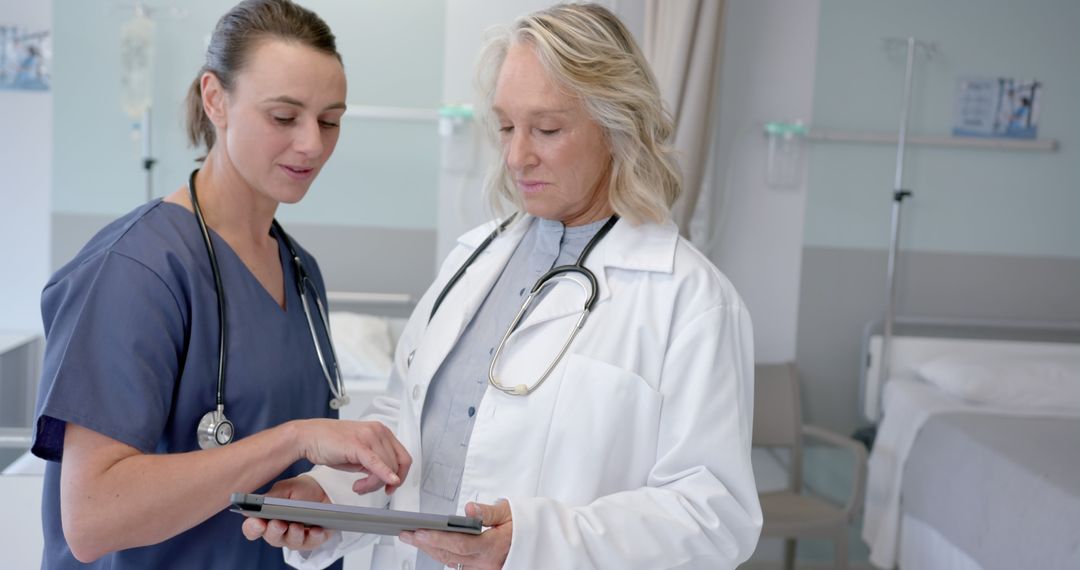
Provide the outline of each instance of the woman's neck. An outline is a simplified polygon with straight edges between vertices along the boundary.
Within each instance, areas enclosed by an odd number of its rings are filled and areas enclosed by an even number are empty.
[[[608,165],[609,172],[598,180],[590,192],[590,198],[579,211],[571,213],[559,220],[567,227],[584,226],[607,218],[615,213],[609,199],[609,191],[610,165]]]
[[[566,219],[560,220],[566,228],[585,226],[608,218],[614,214],[614,211],[610,205],[604,204],[602,206],[598,206],[591,208],[587,211],[577,214]]]
[[[227,157],[220,153],[211,152],[195,177],[197,197],[205,222],[229,242],[254,246],[264,245],[273,239],[268,234],[278,204],[251,187],[236,170]]]

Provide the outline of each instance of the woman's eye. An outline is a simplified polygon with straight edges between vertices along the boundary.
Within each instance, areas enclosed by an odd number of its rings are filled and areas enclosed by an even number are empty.
[[[320,127],[324,129],[333,129],[339,127],[339,123],[330,121],[319,121]]]
[[[289,125],[293,123],[295,119],[292,117],[287,117],[273,116],[273,120],[277,123],[281,125]]]
[[[561,129],[538,129],[539,132],[544,135],[547,136],[553,135],[558,133]]]
[[[503,134],[508,134],[512,132],[513,130],[513,126],[503,126],[499,128],[499,132]]]

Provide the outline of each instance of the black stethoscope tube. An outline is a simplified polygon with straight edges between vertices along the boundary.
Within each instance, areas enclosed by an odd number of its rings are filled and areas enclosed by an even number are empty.
[[[609,219],[588,242],[575,263],[571,265],[565,265],[553,268],[538,279],[531,291],[534,295],[540,290],[548,280],[560,274],[570,272],[576,272],[585,276],[590,284],[590,293],[585,308],[591,311],[596,301],[598,286],[595,276],[584,265],[585,261],[595,246],[610,230],[621,217],[613,214]],[[448,281],[434,302],[429,318],[429,323],[448,294],[476,259],[517,217],[517,212],[499,224],[478,246],[462,265]]]
[[[574,264],[558,266],[550,270],[538,279],[496,348],[488,369],[488,379],[491,386],[504,393],[515,396],[527,396],[542,385],[565,354],[593,308],[598,297],[598,283],[596,277],[584,264],[595,245],[604,237],[619,220],[619,215],[612,215],[589,241]],[[531,384],[519,383],[512,386],[503,385],[496,377],[497,362],[509,338],[515,330],[543,287],[559,278],[574,281],[585,289],[587,296],[581,315],[567,340],[563,344],[560,351],[547,367],[539,379]],[[440,305],[449,292],[479,255],[515,218],[516,214],[499,225],[477,248],[446,284],[436,299],[429,319],[429,323]],[[588,280],[588,287],[565,275],[570,273],[578,273]]]
[[[190,174],[188,188],[193,208],[211,264],[217,298],[219,327],[218,372],[216,395],[216,409],[204,415],[196,432],[200,447],[206,448],[225,445],[231,442],[235,433],[233,424],[225,417],[224,410],[225,376],[227,351],[227,331],[225,294],[216,253],[198,201],[196,189],[197,169]],[[329,404],[332,409],[339,409],[348,403],[349,399],[345,392],[338,366],[327,315],[317,291],[312,291],[329,348],[332,364],[328,365],[322,350],[306,295],[306,284],[311,281],[293,241],[274,218],[271,225],[284,242],[293,264],[295,283],[321,369],[329,387],[332,397]]]
[[[461,278],[469,267],[475,260],[490,244],[496,237],[502,233],[517,216],[517,213],[510,216],[504,221],[498,225],[494,231],[490,234],[485,239],[469,257],[447,283],[434,302],[432,310],[429,316],[429,324],[446,296],[453,287]]]
[[[195,214],[211,264],[212,272],[215,284],[218,309],[218,317],[219,325],[218,330],[219,338],[218,377],[216,395],[216,406],[220,409],[224,404],[224,388],[226,364],[226,329],[225,293],[220,274],[218,260],[214,250],[208,229],[205,223],[197,197],[195,182],[196,175],[199,171],[194,169],[189,178],[189,192]]]

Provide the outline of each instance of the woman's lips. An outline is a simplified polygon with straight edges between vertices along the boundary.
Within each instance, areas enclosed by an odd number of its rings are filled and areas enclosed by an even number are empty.
[[[518,187],[525,193],[533,193],[540,192],[547,184],[546,182],[533,180],[518,180]]]
[[[302,167],[283,165],[279,165],[285,174],[294,180],[303,181],[310,179],[313,175],[316,169],[309,167]]]

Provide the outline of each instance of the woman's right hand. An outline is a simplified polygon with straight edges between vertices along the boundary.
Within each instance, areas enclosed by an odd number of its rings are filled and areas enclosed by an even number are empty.
[[[268,520],[256,518],[247,518],[242,525],[243,534],[250,542],[262,538],[269,544],[278,548],[286,546],[295,550],[311,550],[323,544],[328,539],[328,531],[320,527],[307,527],[299,523],[291,523],[280,520]],[[267,496],[298,500],[321,502],[328,502],[328,497],[317,481],[310,476],[303,475],[279,481],[266,493]]]
[[[378,421],[358,421],[314,419],[298,421],[302,456],[314,464],[326,465],[340,470],[367,473],[368,477],[355,481],[353,491],[359,494],[367,493],[384,486],[387,494],[393,493],[404,481],[411,466],[412,458],[390,429]]]

